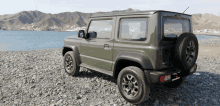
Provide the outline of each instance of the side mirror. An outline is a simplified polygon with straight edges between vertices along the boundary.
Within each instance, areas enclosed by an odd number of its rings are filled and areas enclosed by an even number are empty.
[[[79,30],[78,35],[79,38],[85,38],[85,34],[84,30]]]
[[[85,39],[89,39],[96,38],[97,37],[97,33],[94,31],[92,32],[90,32],[85,35]]]
[[[168,41],[176,39],[178,36],[175,34],[166,34],[163,39],[166,41]]]
[[[97,36],[97,32],[93,31],[94,32],[89,32],[90,38],[96,38]]]

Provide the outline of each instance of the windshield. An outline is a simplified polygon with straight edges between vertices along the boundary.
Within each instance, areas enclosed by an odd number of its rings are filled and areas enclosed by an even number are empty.
[[[184,20],[169,18],[165,18],[164,21],[164,30],[163,32],[164,36],[172,34],[174,34],[178,36],[183,33],[185,32],[189,32],[190,31],[189,28],[189,20]]]

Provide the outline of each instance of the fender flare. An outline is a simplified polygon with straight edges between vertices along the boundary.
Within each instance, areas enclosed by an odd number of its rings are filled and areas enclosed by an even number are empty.
[[[115,78],[116,71],[116,67],[119,61],[123,59],[123,60],[127,60],[136,62],[140,64],[144,70],[149,69],[147,70],[152,70],[153,68],[153,66],[149,58],[146,56],[142,54],[137,53],[123,52],[119,54],[118,55],[116,58],[115,65],[114,63],[113,75]]]
[[[77,45],[70,45],[72,46],[68,45],[64,45],[66,46],[63,46],[62,54],[64,57],[65,54],[63,53],[67,51],[65,50],[70,51],[66,49],[70,49],[75,53],[73,54],[76,59],[77,66],[78,64],[79,66],[82,62],[81,61],[79,50]]]

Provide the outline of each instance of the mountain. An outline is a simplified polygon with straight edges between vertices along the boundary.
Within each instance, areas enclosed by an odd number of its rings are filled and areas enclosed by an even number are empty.
[[[90,16],[94,14],[90,13],[72,12],[67,12],[56,14],[49,14],[43,13],[39,11],[23,11],[18,13],[9,15],[1,15],[0,18],[0,27],[12,27],[13,30],[15,26],[20,26],[33,24],[37,27],[41,29],[47,29],[50,27],[54,27],[54,26],[63,28],[66,25],[75,25],[79,27],[86,26]]]
[[[0,28],[12,29],[17,30],[32,30],[38,28],[38,30],[66,30],[70,28],[67,26],[81,27],[85,27],[87,24],[89,20],[90,16],[97,14],[123,12],[128,12],[141,11],[130,8],[129,8],[125,10],[116,10],[109,12],[100,12],[92,13],[72,12],[66,12],[55,14],[45,13],[38,11],[22,11],[18,13],[14,14],[0,15]],[[216,29],[220,28],[220,16],[218,16],[211,14],[192,14],[192,24],[194,29]]]
[[[211,14],[205,13],[207,14],[193,14],[192,16],[192,20],[193,28],[196,29],[219,29],[220,27],[220,16],[218,16]]]

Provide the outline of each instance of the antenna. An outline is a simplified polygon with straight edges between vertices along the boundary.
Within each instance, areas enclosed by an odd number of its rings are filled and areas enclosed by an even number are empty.
[[[184,13],[189,7],[183,12]]]
[[[37,3],[36,5],[36,12],[37,10]]]

